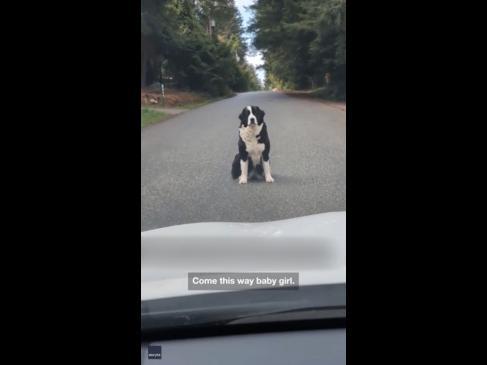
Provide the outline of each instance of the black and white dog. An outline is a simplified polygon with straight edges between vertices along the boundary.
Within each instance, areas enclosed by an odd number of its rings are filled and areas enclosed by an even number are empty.
[[[262,176],[262,171],[266,182],[270,183],[274,182],[271,173],[269,157],[270,149],[270,143],[264,118],[265,112],[256,106],[248,106],[244,108],[239,116],[240,122],[238,148],[239,153],[235,157],[232,166],[232,176],[234,179],[239,178],[239,184],[246,184],[249,177],[255,176],[256,173]]]

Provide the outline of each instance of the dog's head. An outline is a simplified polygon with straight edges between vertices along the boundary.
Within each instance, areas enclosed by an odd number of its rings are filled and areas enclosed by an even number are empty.
[[[239,116],[241,122],[240,127],[255,127],[263,125],[265,112],[257,106],[246,106],[242,111]]]

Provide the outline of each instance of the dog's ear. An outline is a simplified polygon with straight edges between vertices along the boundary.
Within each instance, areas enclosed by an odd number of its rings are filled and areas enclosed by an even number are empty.
[[[256,110],[258,113],[261,120],[265,115],[265,112],[261,109],[258,107],[256,107]]]
[[[243,123],[244,123],[246,119],[245,113],[246,109],[245,107],[240,114],[239,117],[239,118],[242,124]]]

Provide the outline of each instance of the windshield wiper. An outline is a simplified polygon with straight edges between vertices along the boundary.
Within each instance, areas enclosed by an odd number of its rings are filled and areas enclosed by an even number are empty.
[[[141,332],[143,338],[157,337],[162,338],[170,338],[205,335],[217,331],[228,331],[256,330],[270,325],[276,329],[287,327],[292,323],[296,328],[305,324],[320,328],[327,327],[331,328],[345,327],[346,309],[345,284],[305,286],[295,290],[270,289],[212,293],[173,298],[167,298],[142,302]]]

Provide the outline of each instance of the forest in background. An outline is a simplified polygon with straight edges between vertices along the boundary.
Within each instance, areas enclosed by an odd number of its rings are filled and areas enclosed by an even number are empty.
[[[334,99],[344,99],[346,91],[346,0],[258,0],[252,7],[254,14],[249,30],[255,34],[253,45],[262,52],[265,63],[263,67],[266,72],[266,87],[293,90],[321,89],[322,96]]]
[[[231,93],[261,89],[254,67],[246,62],[245,57],[249,51],[243,35],[247,30],[252,36],[252,46],[261,53],[265,62],[262,67],[265,71],[265,88],[285,90],[315,90],[317,96],[344,101],[346,92],[346,0],[257,0],[250,8],[253,12],[248,29],[243,28],[241,16],[233,0],[142,0],[141,15],[141,86],[145,87],[161,80],[168,86],[180,89],[205,92],[215,96],[227,95]]]
[[[141,7],[141,86],[145,87],[161,80],[168,86],[180,89],[205,92],[215,96],[227,95],[235,91],[239,92],[259,89],[260,87],[254,68],[245,61],[247,46],[243,38],[242,20],[233,0],[142,0]]]

